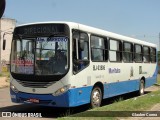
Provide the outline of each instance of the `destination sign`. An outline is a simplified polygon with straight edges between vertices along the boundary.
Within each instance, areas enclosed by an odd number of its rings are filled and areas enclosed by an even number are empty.
[[[36,34],[39,33],[37,34],[44,33],[53,33],[58,31],[58,28],[53,26],[32,26],[24,28],[24,34]]]
[[[38,37],[37,40],[38,42],[42,42],[46,41],[51,42],[67,42],[68,40],[68,38],[66,37],[51,37],[46,40],[46,38],[40,37]]]
[[[67,26],[68,25],[60,24],[38,24],[36,25],[30,25],[18,27],[16,28],[14,34],[29,35],[45,34],[63,34],[68,31],[65,31]]]

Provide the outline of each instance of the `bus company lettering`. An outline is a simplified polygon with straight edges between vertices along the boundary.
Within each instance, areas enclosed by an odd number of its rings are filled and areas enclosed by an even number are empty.
[[[120,73],[122,71],[118,68],[110,68],[108,69],[110,74],[115,73]]]
[[[105,65],[93,65],[93,71],[100,70],[105,70]]]

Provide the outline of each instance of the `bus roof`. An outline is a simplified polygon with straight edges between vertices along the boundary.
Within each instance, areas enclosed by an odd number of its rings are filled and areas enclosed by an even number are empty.
[[[29,25],[42,24],[50,24],[54,23],[67,24],[69,26],[70,26],[71,29],[77,29],[88,32],[92,34],[95,34],[96,35],[109,37],[114,39],[123,40],[127,42],[132,42],[136,44],[140,44],[153,47],[157,47],[157,45],[149,42],[147,42],[143,40],[136,39],[131,37],[129,37],[115,33],[104,30],[89,26],[78,23],[73,22],[59,21],[51,21],[47,22],[38,22],[25,24],[17,26],[18,27]]]

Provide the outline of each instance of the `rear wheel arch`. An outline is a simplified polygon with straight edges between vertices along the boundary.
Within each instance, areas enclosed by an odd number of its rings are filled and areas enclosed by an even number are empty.
[[[145,84],[145,77],[143,76],[140,80],[140,81],[143,80],[144,82],[144,86]]]
[[[102,98],[104,94],[104,86],[102,82],[98,82],[96,83],[95,83],[92,89],[92,91],[94,87],[97,86],[101,89],[102,93]]]

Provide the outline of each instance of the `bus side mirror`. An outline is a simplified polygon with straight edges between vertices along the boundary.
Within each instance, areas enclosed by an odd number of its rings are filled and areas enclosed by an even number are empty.
[[[4,38],[3,43],[3,50],[5,50],[6,44],[6,40]]]

